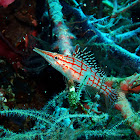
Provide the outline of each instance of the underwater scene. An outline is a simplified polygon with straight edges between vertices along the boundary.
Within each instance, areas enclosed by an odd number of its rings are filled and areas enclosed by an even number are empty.
[[[110,140],[132,140],[140,140],[140,0],[0,0],[0,140]]]

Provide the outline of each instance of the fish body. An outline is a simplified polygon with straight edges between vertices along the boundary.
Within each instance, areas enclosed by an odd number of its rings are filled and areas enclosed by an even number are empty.
[[[85,85],[91,86],[91,87],[95,88],[104,94],[104,95],[109,96],[114,100],[115,94],[114,89],[111,89],[113,88],[107,86],[103,81],[104,78],[99,75],[95,69],[91,67],[86,63],[82,60],[74,56],[66,55],[64,55],[47,51],[42,50],[37,48],[34,48],[33,51],[34,51],[42,56],[45,60],[49,62],[52,66],[53,67],[60,72],[66,77],[69,79],[71,79],[79,83],[80,83],[86,78],[84,77],[88,77],[85,83]]]

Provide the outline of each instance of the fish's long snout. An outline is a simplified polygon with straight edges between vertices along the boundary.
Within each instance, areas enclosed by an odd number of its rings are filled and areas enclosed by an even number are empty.
[[[46,57],[50,57],[51,56],[52,57],[53,56],[51,52],[39,49],[35,47],[33,50],[33,51],[37,53],[46,59]]]
[[[53,59],[55,55],[54,53],[47,51],[39,49],[35,47],[33,50],[35,52],[42,56],[43,58],[51,64],[55,63],[54,62],[54,59]]]
[[[35,52],[39,54],[44,57],[44,52],[46,52],[42,50],[35,47],[33,50]]]

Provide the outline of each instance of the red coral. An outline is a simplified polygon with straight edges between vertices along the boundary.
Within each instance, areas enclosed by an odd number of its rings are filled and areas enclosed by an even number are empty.
[[[9,5],[15,1],[16,0],[0,0],[0,6],[3,6],[5,8],[9,6],[7,5]]]

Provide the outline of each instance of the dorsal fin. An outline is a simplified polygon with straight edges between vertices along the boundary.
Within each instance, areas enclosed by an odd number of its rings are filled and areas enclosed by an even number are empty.
[[[87,48],[85,48],[81,51],[80,52],[80,48],[77,44],[75,51],[76,52],[72,55],[75,57],[81,60],[86,63],[89,67],[93,68],[95,72],[96,71],[101,77],[104,77],[105,76],[105,72],[102,71],[100,67],[97,66],[96,61],[96,60],[93,53],[91,51],[87,51]]]
[[[87,51],[86,52],[87,48],[83,48],[85,49],[81,51],[80,50],[79,46],[78,48],[73,55],[75,57],[83,61],[91,67],[94,66],[96,66],[96,61],[94,56],[95,55],[90,52],[92,51]]]

